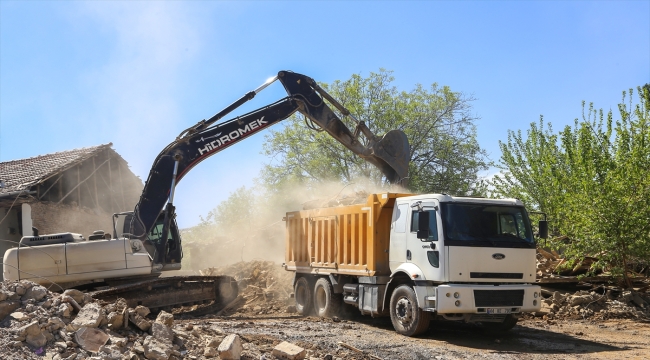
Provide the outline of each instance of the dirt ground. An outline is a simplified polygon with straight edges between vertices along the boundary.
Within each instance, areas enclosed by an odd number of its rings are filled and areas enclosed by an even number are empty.
[[[180,321],[201,327],[217,328],[226,333],[235,333],[240,335],[251,357],[257,359],[275,359],[270,353],[273,347],[282,341],[287,341],[307,349],[307,358],[332,359],[539,359],[650,359],[650,322],[646,318],[605,320],[595,317],[582,319],[557,318],[552,319],[530,316],[526,319],[521,319],[515,328],[505,333],[495,333],[474,324],[459,323],[441,320],[433,321],[428,331],[417,338],[409,338],[395,333],[389,318],[372,318],[358,315],[358,310],[350,309],[339,319],[323,319],[315,317],[302,317],[291,313],[293,301],[289,296],[291,289],[291,274],[268,262],[235,263],[232,267],[213,271],[229,273],[245,281],[240,292],[246,302],[228,316],[210,316]],[[349,350],[345,345],[351,346],[366,353]]]
[[[241,336],[248,348],[258,354],[262,353],[261,359],[273,359],[269,351],[280,341],[287,341],[308,349],[308,357],[323,359],[350,359],[551,359],[650,359],[650,324],[626,320],[598,322],[565,320],[549,323],[535,320],[523,320],[511,331],[501,334],[491,333],[476,325],[438,321],[433,322],[428,332],[416,338],[410,338],[396,334],[388,318],[374,319],[360,316],[335,322],[331,319],[324,319],[286,314],[282,315],[269,315],[212,317],[208,316],[202,319],[180,320],[199,326],[219,328],[227,333],[235,333]],[[341,342],[367,352],[365,355],[347,349],[339,344]]]

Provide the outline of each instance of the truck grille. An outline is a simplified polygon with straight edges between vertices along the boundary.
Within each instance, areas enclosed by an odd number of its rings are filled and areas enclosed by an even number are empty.
[[[475,307],[487,307],[510,306],[523,306],[524,290],[474,290]]]
[[[500,273],[478,272],[470,272],[470,278],[482,278],[486,279],[490,278],[499,279],[523,279],[523,273]]]

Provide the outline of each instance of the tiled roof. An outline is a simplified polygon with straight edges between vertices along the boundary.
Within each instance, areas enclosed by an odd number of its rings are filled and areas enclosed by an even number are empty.
[[[0,162],[0,178],[4,183],[4,187],[0,189],[0,196],[6,194],[28,189],[42,180],[50,177],[90,157],[96,153],[112,146],[112,143],[95,146],[64,151],[23,159]]]

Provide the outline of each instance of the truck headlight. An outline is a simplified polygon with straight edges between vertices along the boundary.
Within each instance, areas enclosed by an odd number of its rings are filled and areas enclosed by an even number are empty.
[[[537,300],[533,300],[533,305],[536,306],[537,306]]]
[[[456,300],[455,303],[456,306],[460,306],[460,301],[458,300]]]
[[[454,293],[454,298],[458,299],[460,296],[461,295],[457,292]]]
[[[534,298],[537,298],[539,295],[537,292],[534,292]]]

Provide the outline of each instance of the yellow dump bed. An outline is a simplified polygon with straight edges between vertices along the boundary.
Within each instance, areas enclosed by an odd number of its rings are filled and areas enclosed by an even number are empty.
[[[384,193],[369,195],[365,204],[321,208],[286,213],[286,236],[285,259],[286,269],[304,273],[325,274],[330,273],[363,276],[378,276],[390,274],[388,257],[390,226],[395,198],[413,195],[409,194]]]

